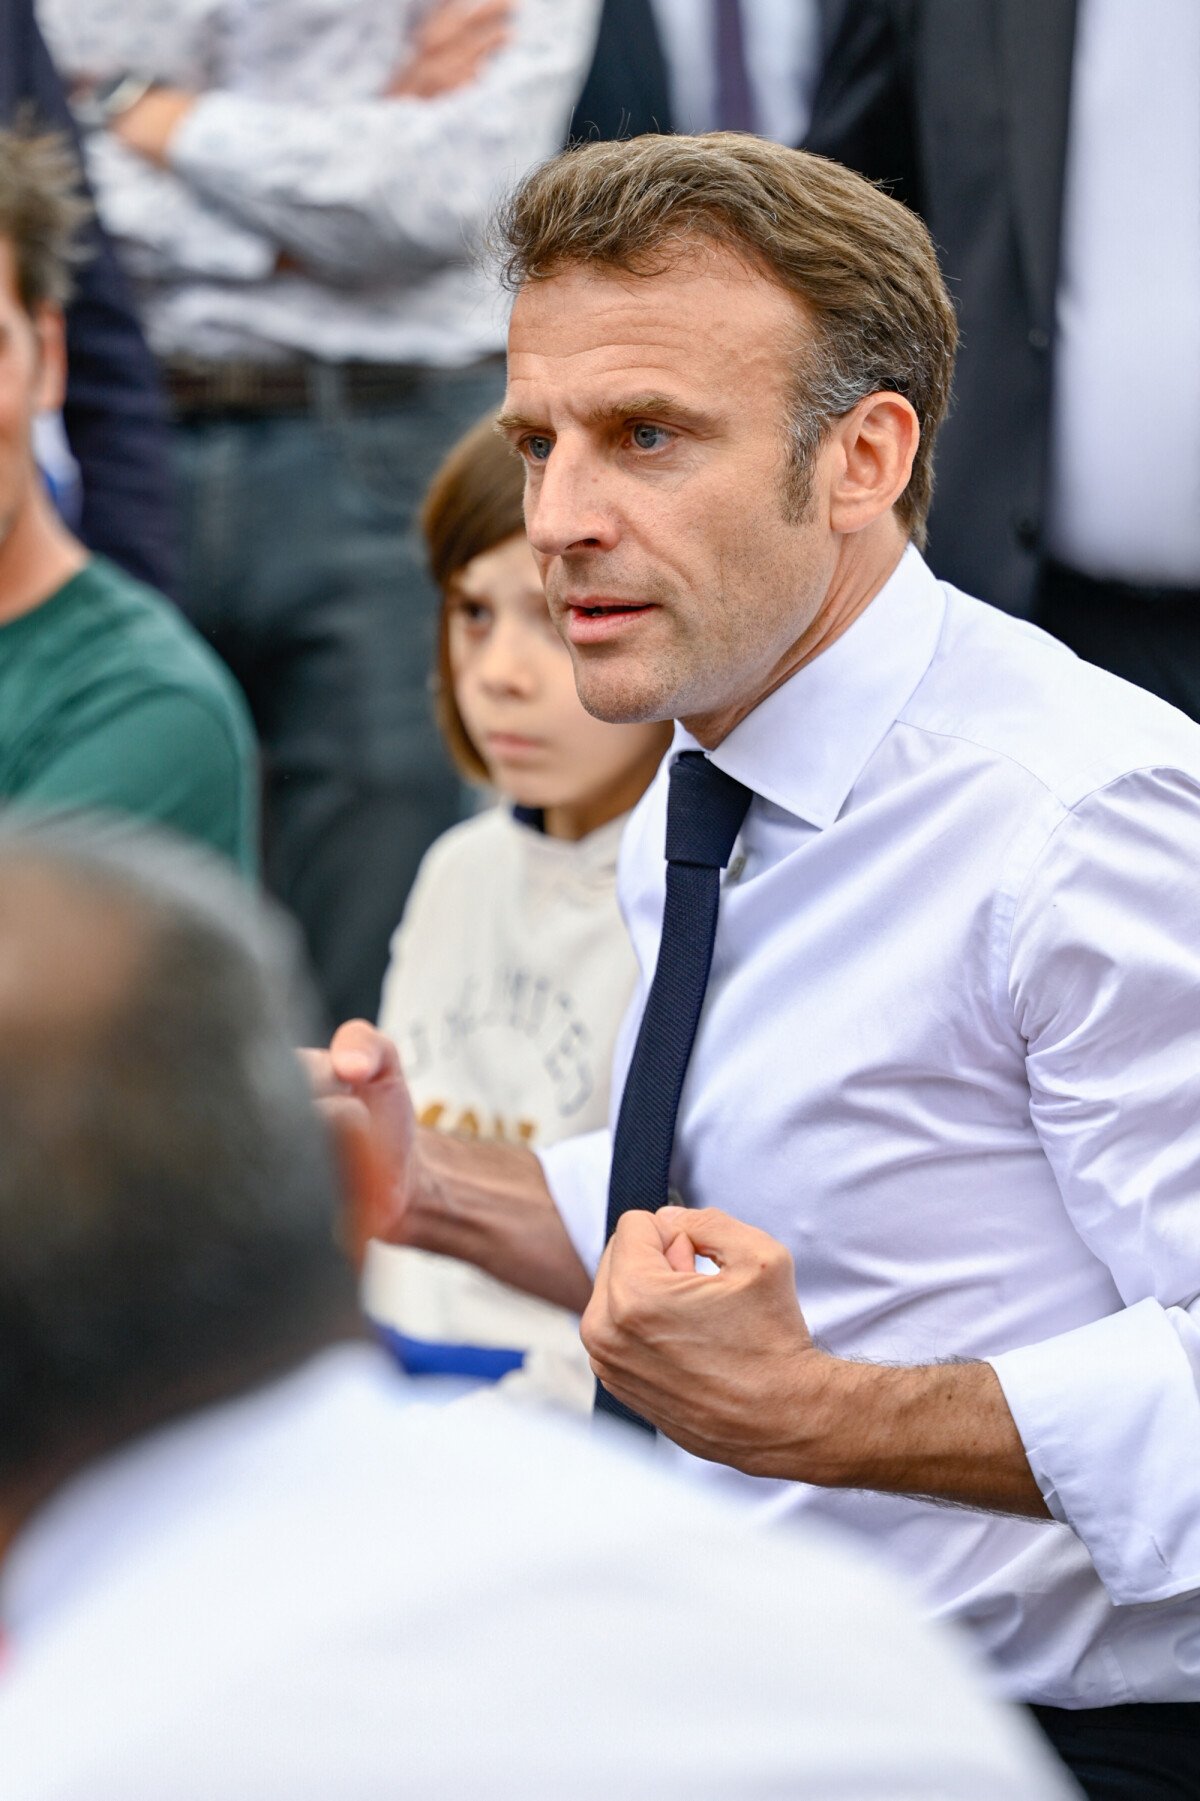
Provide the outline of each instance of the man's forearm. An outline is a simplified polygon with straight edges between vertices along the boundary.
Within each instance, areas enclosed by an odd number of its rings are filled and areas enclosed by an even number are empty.
[[[458,1257],[523,1290],[580,1312],[586,1304],[593,1284],[572,1245],[549,1192],[538,1159],[526,1148],[461,1138],[424,1129],[417,1136],[418,1174],[404,1224],[403,1241],[427,1250]]]
[[[810,1467],[805,1479],[825,1485],[925,1496],[967,1506],[1038,1518],[1050,1518],[999,1382],[990,1365],[980,1362],[909,1367],[879,1366],[829,1358],[823,1439],[801,1455]]]
[[[758,1475],[818,1485],[913,1495],[1034,1518],[1049,1517],[999,1380],[989,1363],[972,1362],[902,1367],[857,1362],[830,1354],[814,1344],[797,1299],[793,1260],[777,1239],[718,1210],[665,1207],[656,1215],[629,1213],[623,1217],[602,1261],[582,1327],[582,1337],[604,1387],[691,1453]],[[701,1273],[694,1265],[700,1255],[718,1264],[719,1275]]]

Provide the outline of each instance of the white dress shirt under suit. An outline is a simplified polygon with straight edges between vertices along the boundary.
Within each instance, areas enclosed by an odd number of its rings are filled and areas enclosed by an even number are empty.
[[[1055,1523],[989,1515],[904,1497],[750,1479],[664,1446],[664,1454],[774,1510],[824,1514],[864,1531],[920,1584],[932,1611],[968,1625],[1015,1698],[1069,1706],[1194,1699],[1200,1691],[1200,851],[1200,729],[1153,697],[1083,663],[1047,636],[939,583],[911,548],[884,589],[844,636],[761,704],[713,752],[713,762],[755,791],[723,888],[713,971],[679,1115],[672,1183],[689,1205],[723,1207],[781,1239],[795,1257],[798,1294],[812,1332],[833,1354],[911,1365],[958,1357],[993,1362]],[[641,985],[618,1047],[613,1094],[618,1098],[658,944],[664,889],[665,768],[630,821],[618,889],[641,968]],[[551,1189],[580,1255],[593,1268],[601,1250],[610,1137],[600,1132],[542,1153]]]
[[[808,126],[812,100],[820,71],[821,16],[818,0],[740,0],[746,67],[755,105],[755,130],[786,145],[800,145]],[[668,68],[673,115],[678,131],[700,133],[725,128],[718,111],[714,32],[715,9],[711,0],[650,0]]]
[[[1056,302],[1048,545],[1057,560],[1092,577],[1200,589],[1200,9],[1195,0],[1079,0],[1071,88],[1061,256]]]

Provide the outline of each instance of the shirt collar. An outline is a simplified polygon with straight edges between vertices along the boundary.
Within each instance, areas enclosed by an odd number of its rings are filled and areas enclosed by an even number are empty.
[[[760,703],[710,754],[711,762],[764,798],[821,829],[833,824],[861,771],[897,719],[929,667],[940,635],[945,607],[942,590],[918,551],[910,545],[882,589],[842,636]],[[701,748],[683,726],[677,726],[673,752]]]

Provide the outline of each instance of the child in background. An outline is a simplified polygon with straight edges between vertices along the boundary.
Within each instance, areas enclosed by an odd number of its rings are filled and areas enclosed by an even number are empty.
[[[635,980],[635,961],[615,899],[616,857],[625,817],[649,783],[671,738],[668,724],[611,725],[590,717],[577,698],[569,652],[553,628],[522,520],[523,466],[495,432],[490,415],[459,441],[430,486],[421,519],[432,571],[442,593],[437,676],[438,720],[454,759],[468,779],[491,786],[502,802],[444,834],[427,853],[392,943],[378,1023],[397,1043],[420,1124],[539,1147],[607,1123],[611,1048]],[[511,1288],[467,1264],[425,1252],[375,1244],[367,1258],[365,1300],[410,1371],[470,1375],[589,1410],[594,1386],[574,1314]]]

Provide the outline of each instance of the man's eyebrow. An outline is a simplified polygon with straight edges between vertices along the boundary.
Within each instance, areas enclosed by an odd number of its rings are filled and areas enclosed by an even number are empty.
[[[616,424],[630,418],[651,418],[701,429],[711,424],[709,416],[666,394],[645,392],[604,402],[582,410],[579,416],[584,424],[590,427]],[[543,421],[514,412],[503,412],[496,419],[496,429],[506,437],[514,437],[524,432],[539,433],[547,430]]]

